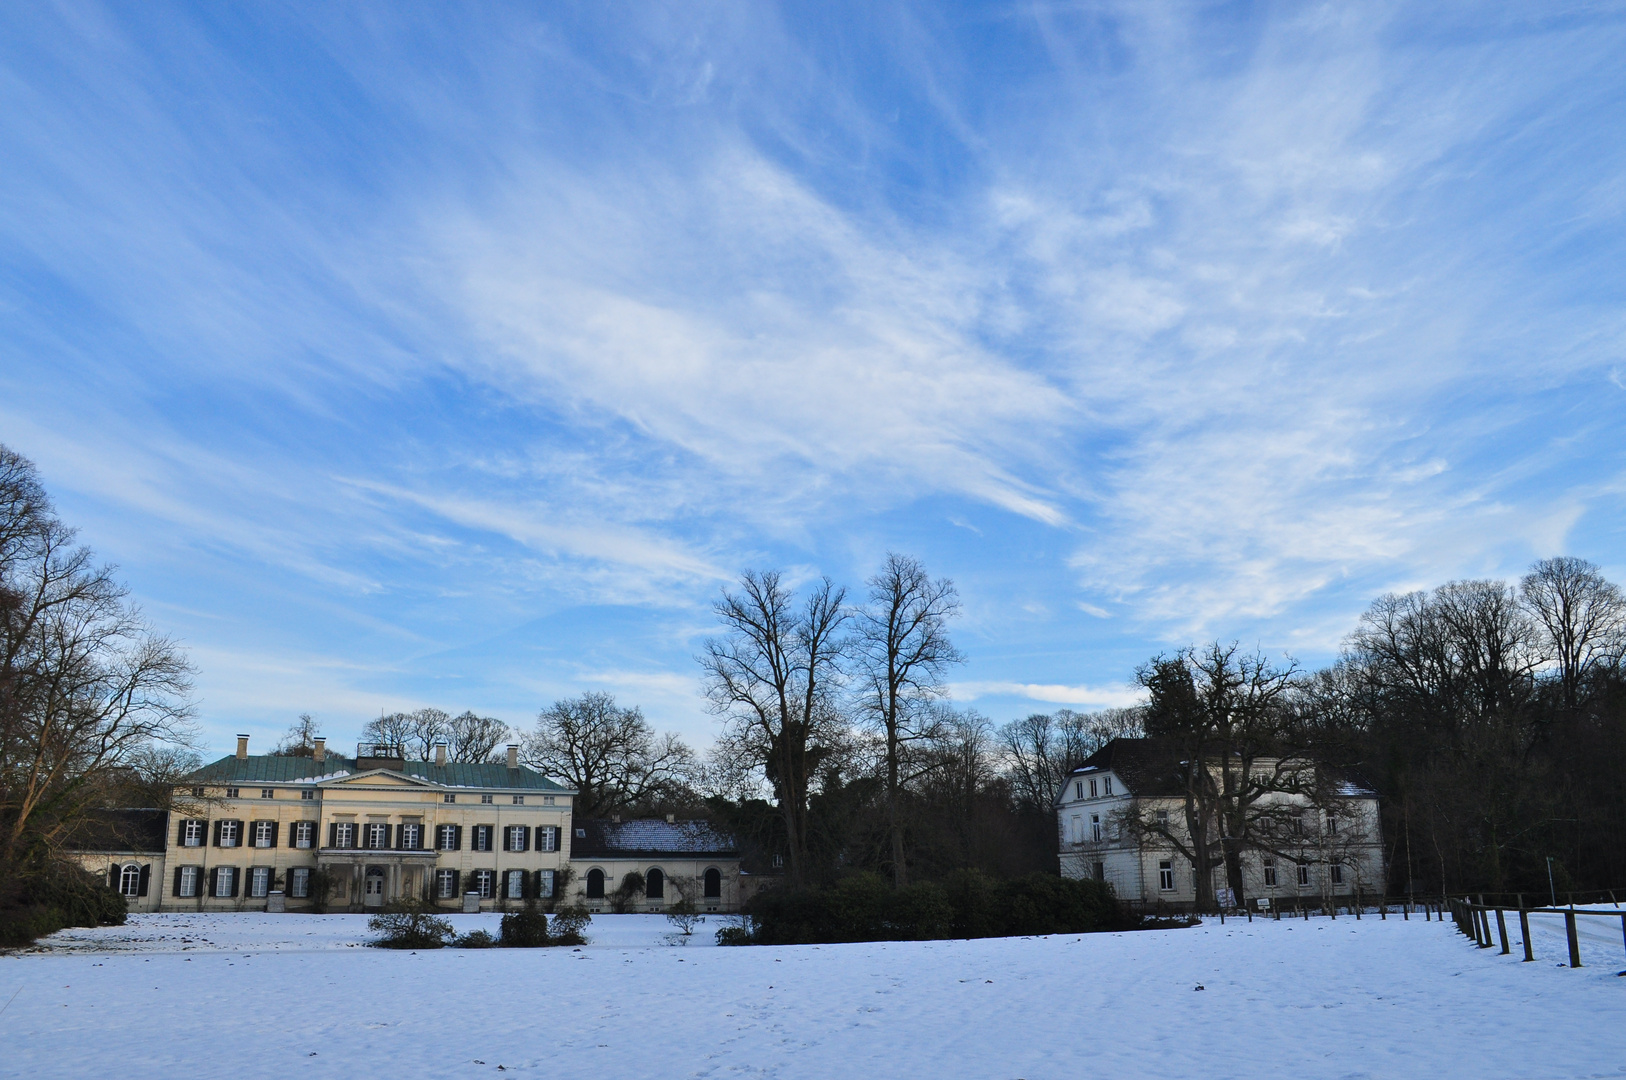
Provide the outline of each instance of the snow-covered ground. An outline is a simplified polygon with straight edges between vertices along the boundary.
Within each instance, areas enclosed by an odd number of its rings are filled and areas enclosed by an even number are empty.
[[[37,951],[0,958],[0,1077],[462,1077],[507,1073],[592,1078],[708,1076],[857,1077],[1395,1077],[1626,1077],[1626,957],[1619,919],[1584,920],[1583,970],[1567,969],[1561,918],[1539,919],[1533,933],[1539,963],[1521,965],[1515,918],[1513,955],[1475,948],[1448,924],[1392,919],[1230,922],[1183,930],[1085,936],[775,948],[716,948],[715,919],[678,947],[660,916],[599,916],[586,949],[393,952],[366,948],[363,916],[243,915],[136,915],[128,927],[63,932]],[[458,929],[496,928],[494,916],[458,916]]]

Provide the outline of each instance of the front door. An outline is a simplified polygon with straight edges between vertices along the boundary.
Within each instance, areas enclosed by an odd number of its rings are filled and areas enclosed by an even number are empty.
[[[381,907],[384,902],[384,875],[382,870],[377,868],[369,868],[366,873],[363,898],[365,907]]]

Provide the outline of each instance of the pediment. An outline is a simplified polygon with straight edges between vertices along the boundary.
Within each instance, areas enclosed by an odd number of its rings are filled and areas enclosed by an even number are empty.
[[[324,782],[323,787],[356,786],[371,788],[386,787],[415,788],[431,788],[439,786],[424,780],[387,770],[378,769],[362,772]]]

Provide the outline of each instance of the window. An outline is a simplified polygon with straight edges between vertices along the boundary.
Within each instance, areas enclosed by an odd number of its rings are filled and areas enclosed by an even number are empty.
[[[228,866],[217,867],[215,874],[215,880],[214,897],[219,898],[226,898],[235,895],[236,890],[235,885],[236,868]]]
[[[1075,783],[1075,798],[1079,799],[1083,799],[1083,781],[1079,781]]]
[[[1343,884],[1344,878],[1343,865],[1334,863],[1330,868],[1331,880],[1334,885],[1339,885]]]
[[[492,804],[494,801],[494,796],[489,794],[481,795],[481,804]]]
[[[1273,862],[1268,860],[1263,863],[1263,879],[1264,885],[1268,888],[1274,888],[1277,884],[1277,880],[1276,869]]]
[[[709,868],[705,871],[704,878],[703,894],[705,898],[721,898],[721,872],[716,868]]]
[[[269,821],[258,821],[253,823],[253,829],[252,846],[259,848],[268,848],[273,847],[275,843],[276,823]]]
[[[524,805],[525,797],[520,795],[511,796],[513,805]]]
[[[1097,783],[1094,779],[1089,782],[1090,794],[1090,798],[1096,798],[1098,794],[1097,789]]]
[[[658,868],[651,868],[646,875],[646,899],[664,899],[664,875],[662,870]]]
[[[444,824],[437,826],[436,840],[437,850],[457,850],[459,846],[458,829],[456,825]]]
[[[1093,863],[1092,868],[1092,875],[1095,881],[1101,882],[1105,880],[1104,863],[1098,861]]]
[[[205,839],[206,822],[199,820],[189,820],[184,822],[182,833],[182,846],[191,847],[199,847],[204,845]]]
[[[263,799],[275,799],[275,789],[260,789],[260,797]]]
[[[316,793],[314,789],[303,789],[301,792],[301,799],[305,801],[315,801]]]
[[[239,846],[239,837],[240,823],[233,820],[227,820],[219,823],[219,846],[229,848]]]
[[[528,830],[526,826],[508,826],[505,831],[505,850],[512,852],[522,852],[528,850]]]
[[[399,841],[399,848],[407,850],[421,850],[422,824],[407,823],[400,826]]]
[[[300,899],[310,898],[310,880],[311,870],[307,868],[294,868],[289,871],[288,880],[288,889],[290,897]]]
[[[538,896],[544,899],[553,898],[555,894],[555,870],[548,869],[539,871],[539,880]]]
[[[192,796],[196,798],[201,798],[204,796],[205,792],[204,788],[198,787],[193,787],[191,791]]]
[[[493,839],[494,825],[475,825],[473,829],[473,850],[479,852],[491,851],[493,847]]]
[[[1167,832],[1169,825],[1169,812],[1166,810],[1157,810],[1155,816],[1156,824],[1159,829]]]
[[[458,877],[458,871],[451,869],[441,869],[436,871],[436,895],[438,899],[452,899],[457,897]]]
[[[350,822],[339,822],[332,826],[334,847],[344,849],[350,849],[355,847],[356,825]]]
[[[314,846],[315,839],[316,823],[312,821],[301,821],[293,824],[291,832],[292,847],[303,849],[308,849]]]
[[[265,898],[269,892],[272,870],[267,867],[255,867],[250,870],[248,878],[248,895],[253,898]]]
[[[776,869],[782,869],[784,866],[784,855],[781,853],[775,853],[772,858],[772,866]]]
[[[1159,862],[1159,870],[1158,874],[1160,891],[1172,891],[1174,887],[1174,874],[1171,860],[1164,860]]]
[[[496,875],[495,870],[476,870],[473,875],[473,891],[477,892],[481,899],[491,899],[495,897]]]
[[[125,898],[134,898],[139,895],[140,887],[141,867],[135,864],[128,864],[123,867],[120,873],[118,890]]]
[[[451,804],[456,802],[456,797],[455,793],[447,793],[443,795],[443,802],[446,803]]]
[[[1103,778],[1103,794],[1110,797],[1113,793],[1111,776]]]
[[[1100,842],[1102,838],[1101,824],[1099,815],[1091,815],[1091,839],[1095,842]]]
[[[537,827],[536,846],[537,851],[551,852],[556,851],[560,848],[558,842],[559,834],[559,827]]]
[[[524,870],[514,869],[505,873],[505,899],[524,899],[524,880],[526,875]]]
[[[585,838],[586,832],[584,828],[577,828],[575,831],[575,836],[580,839],[581,838]]]
[[[602,899],[605,895],[605,875],[602,869],[594,868],[588,872],[586,880],[586,896],[591,899]]]
[[[1310,884],[1309,877],[1309,864],[1300,862],[1297,866],[1297,884],[1301,887],[1306,887]]]
[[[366,848],[375,850],[384,849],[389,846],[389,825],[385,823],[369,823],[365,829]]]
[[[193,866],[187,866],[179,868],[176,887],[176,895],[181,897],[190,898],[198,896],[198,868]]]
[[[1081,843],[1083,839],[1083,834],[1082,817],[1078,815],[1073,815],[1070,820],[1070,827],[1069,840],[1074,843]]]
[[[226,797],[235,799],[239,797],[240,789],[235,787],[228,787],[226,790]]]
[[[543,805],[548,806],[554,806],[556,801],[554,796],[543,796]]]
[[[1326,817],[1326,831],[1327,835],[1335,835],[1338,831],[1338,820],[1336,816],[1329,812]]]

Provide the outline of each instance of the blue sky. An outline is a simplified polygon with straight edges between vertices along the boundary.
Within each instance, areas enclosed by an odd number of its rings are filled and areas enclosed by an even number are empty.
[[[1516,576],[1536,557],[1574,553],[1626,579],[1621,512],[1626,501],[1626,10],[1617,4],[1180,4],[1118,4],[10,5],[0,16],[0,439],[36,460],[63,513],[127,581],[150,619],[185,644],[198,668],[199,722],[217,752],[241,729],[265,743],[307,710],[340,742],[382,710],[433,705],[526,723],[554,697],[605,689],[703,745],[712,737],[693,662],[719,589],[749,566],[861,584],[890,549],[913,553],[962,590],[956,698],[1000,721],[1032,710],[1125,703],[1136,663],[1183,642],[1217,636],[1324,663],[1374,595],[1471,576]]]

